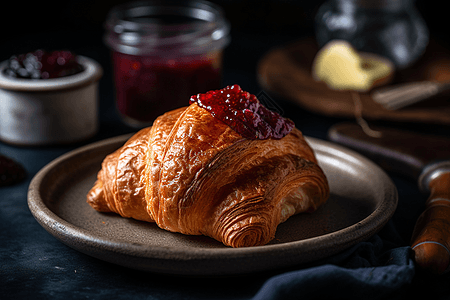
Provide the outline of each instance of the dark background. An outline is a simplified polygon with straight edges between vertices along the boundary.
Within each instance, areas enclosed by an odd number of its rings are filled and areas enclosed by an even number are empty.
[[[1,40],[0,59],[6,58],[16,50],[27,50],[36,46],[36,42],[44,46],[55,47],[74,47],[82,49],[89,48],[89,44],[100,42],[103,31],[103,23],[110,8],[118,4],[128,2],[115,0],[106,2],[98,0],[79,0],[75,1],[10,1],[2,3],[1,32]],[[318,8],[324,1],[311,1],[301,0],[295,1],[275,0],[269,1],[247,0],[211,0],[224,8],[227,18],[231,21],[233,37],[243,34],[265,36],[275,35],[280,38],[287,37],[293,38],[307,34],[312,34],[314,15]],[[415,5],[425,20],[433,35],[448,40],[448,11],[442,7],[442,2],[422,0],[417,0]],[[52,33],[52,39],[38,40],[40,36],[47,34]],[[237,46],[235,42],[232,46]]]
[[[39,48],[50,50],[69,49],[78,54],[90,57],[98,61],[104,69],[104,75],[100,82],[100,131],[93,141],[134,131],[121,123],[114,107],[114,97],[109,50],[102,41],[104,32],[103,23],[110,8],[126,1],[83,0],[79,1],[10,1],[1,5],[0,30],[0,61],[8,59],[11,55],[29,52]],[[257,61],[272,48],[313,35],[313,21],[315,13],[323,1],[258,1],[254,0],[234,1],[212,1],[222,6],[231,25],[231,42],[225,50],[224,61],[224,85],[238,83],[246,90],[257,95],[261,90],[256,78]],[[26,207],[26,186],[15,197],[20,203],[11,205],[11,218],[16,215],[26,221],[25,228],[32,228],[37,232],[26,232],[27,236],[13,238],[17,240],[32,241],[39,237],[40,248],[35,251],[47,251],[39,255],[53,258],[55,262],[40,262],[50,268],[53,264],[67,262],[68,269],[82,265],[81,272],[86,276],[85,281],[70,282],[69,275],[59,279],[56,271],[42,276],[25,270],[18,270],[10,274],[13,286],[7,287],[18,295],[33,295],[33,289],[55,293],[61,292],[45,286],[39,287],[39,280],[33,282],[28,279],[44,277],[41,282],[54,283],[56,287],[66,286],[73,289],[76,285],[91,281],[91,285],[110,286],[94,275],[99,267],[111,277],[107,279],[116,283],[123,282],[125,286],[133,286],[135,277],[124,278],[120,275],[128,271],[120,267],[104,263],[71,250],[58,242],[35,223]],[[399,191],[399,213],[394,218],[393,223],[407,244],[416,219],[423,209],[424,198],[413,181],[395,174],[390,174]],[[28,182],[37,171],[54,158],[78,146],[30,149],[11,146],[0,142],[0,151],[14,158],[21,158],[29,173]],[[328,128],[341,119],[319,116],[306,111],[282,99],[278,99],[284,111],[284,115],[293,119],[305,135],[325,139]],[[432,37],[449,47],[450,38],[448,34],[448,11],[442,7],[442,2],[421,0],[416,2],[416,6],[427,23]],[[242,281],[238,278],[227,280],[235,287],[222,287],[222,298],[239,296],[243,299],[252,296],[267,278],[268,274],[256,274],[252,282]],[[419,273],[406,296],[419,296],[414,294],[417,283],[422,281],[421,286],[429,286],[430,296],[437,295],[439,287],[433,278]],[[179,294],[191,292],[195,298],[197,292],[193,287],[202,285],[194,279],[179,279],[177,285]],[[161,290],[170,290],[173,278],[149,275],[149,280],[154,280]],[[219,285],[212,280],[205,280],[210,295],[218,293]],[[24,250],[20,253],[10,255],[18,257],[24,253],[32,255],[34,250]],[[430,130],[444,131],[449,128],[434,127]],[[0,240],[0,246],[9,245],[7,240]],[[246,292],[238,293],[238,288],[244,288]],[[58,251],[70,256],[63,258]],[[408,219],[398,218],[408,214]],[[42,243],[47,243],[48,247],[42,248]],[[39,153],[39,158],[33,159]]]
[[[105,129],[113,127],[123,131],[130,131],[121,124],[115,111],[112,85],[110,54],[109,50],[103,42],[104,29],[103,24],[109,10],[114,6],[128,1],[77,0],[79,1],[11,1],[3,6],[2,11],[3,17],[0,17],[0,61],[8,59],[11,55],[29,52],[39,48],[49,50],[68,49],[78,54],[90,57],[98,61],[103,67],[105,72],[100,84],[101,132],[105,133]],[[300,1],[212,0],[223,8],[227,18],[231,24],[231,42],[225,50],[224,57],[224,85],[239,83],[246,90],[257,95],[261,90],[256,79],[256,70],[258,61],[270,49],[314,34],[314,16],[318,8],[325,1]],[[427,23],[432,37],[446,45],[449,41],[448,28],[448,12],[434,1],[416,0],[416,6]],[[305,133],[323,138],[328,126],[337,120],[327,120],[318,124],[319,128],[314,132]],[[286,115],[291,110],[285,109]]]

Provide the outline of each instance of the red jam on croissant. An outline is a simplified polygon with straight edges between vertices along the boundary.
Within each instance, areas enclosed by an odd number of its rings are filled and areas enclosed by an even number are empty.
[[[319,166],[312,150],[292,122],[263,107],[255,97],[234,85],[221,90],[192,96],[190,106],[171,111],[157,118],[152,127],[142,129],[132,137],[119,149],[105,158],[97,180],[87,197],[87,202],[95,209],[102,212],[115,212],[124,217],[156,223],[160,228],[189,235],[207,235],[230,247],[243,247],[265,245],[274,238],[277,226],[293,215],[302,212],[312,212],[327,200],[329,193],[327,179]]]

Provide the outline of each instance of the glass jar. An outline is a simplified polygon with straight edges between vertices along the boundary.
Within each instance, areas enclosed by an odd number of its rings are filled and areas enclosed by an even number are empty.
[[[189,105],[189,96],[221,88],[222,58],[223,49],[229,42],[229,24],[218,6],[204,1],[155,0],[155,1],[134,2],[114,7],[109,13],[105,25],[106,29],[105,42],[112,50],[112,56],[117,108],[125,123],[135,128],[139,128],[151,125],[155,118],[167,111]]]
[[[415,7],[414,0],[327,0],[319,9],[315,18],[316,38],[320,48],[333,39],[340,39],[348,41],[359,51],[375,53],[387,57],[395,64],[398,69],[403,69],[413,64],[423,53],[428,45],[429,33],[425,23]]]

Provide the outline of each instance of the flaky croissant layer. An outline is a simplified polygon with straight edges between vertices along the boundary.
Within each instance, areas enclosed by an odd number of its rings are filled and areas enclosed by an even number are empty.
[[[161,229],[191,235],[207,235],[230,247],[242,247],[264,245],[274,238],[277,226],[293,215],[305,211],[312,212],[327,200],[329,193],[327,179],[319,166],[312,150],[303,137],[300,131],[294,128],[288,135],[280,139],[252,140],[244,138],[228,126],[213,117],[194,102],[188,107],[169,112],[156,119],[152,127],[143,129],[130,138],[122,147],[105,158],[95,184],[88,194],[87,201],[94,209],[103,212],[114,212],[124,217],[156,223]]]

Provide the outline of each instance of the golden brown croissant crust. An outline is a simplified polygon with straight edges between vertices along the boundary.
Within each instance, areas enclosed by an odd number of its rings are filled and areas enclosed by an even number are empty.
[[[133,136],[119,149],[105,158],[97,180],[87,197],[87,202],[95,209],[102,212],[114,212],[124,217],[156,223],[160,228],[189,235],[207,235],[229,246],[238,247],[264,245],[274,238],[277,226],[296,213],[314,210],[326,201],[329,195],[329,189],[326,177],[318,165],[313,152],[298,129],[294,129],[282,139],[250,140],[243,137],[194,103],[188,107],[175,110],[160,116],[151,127],[143,129]]]

